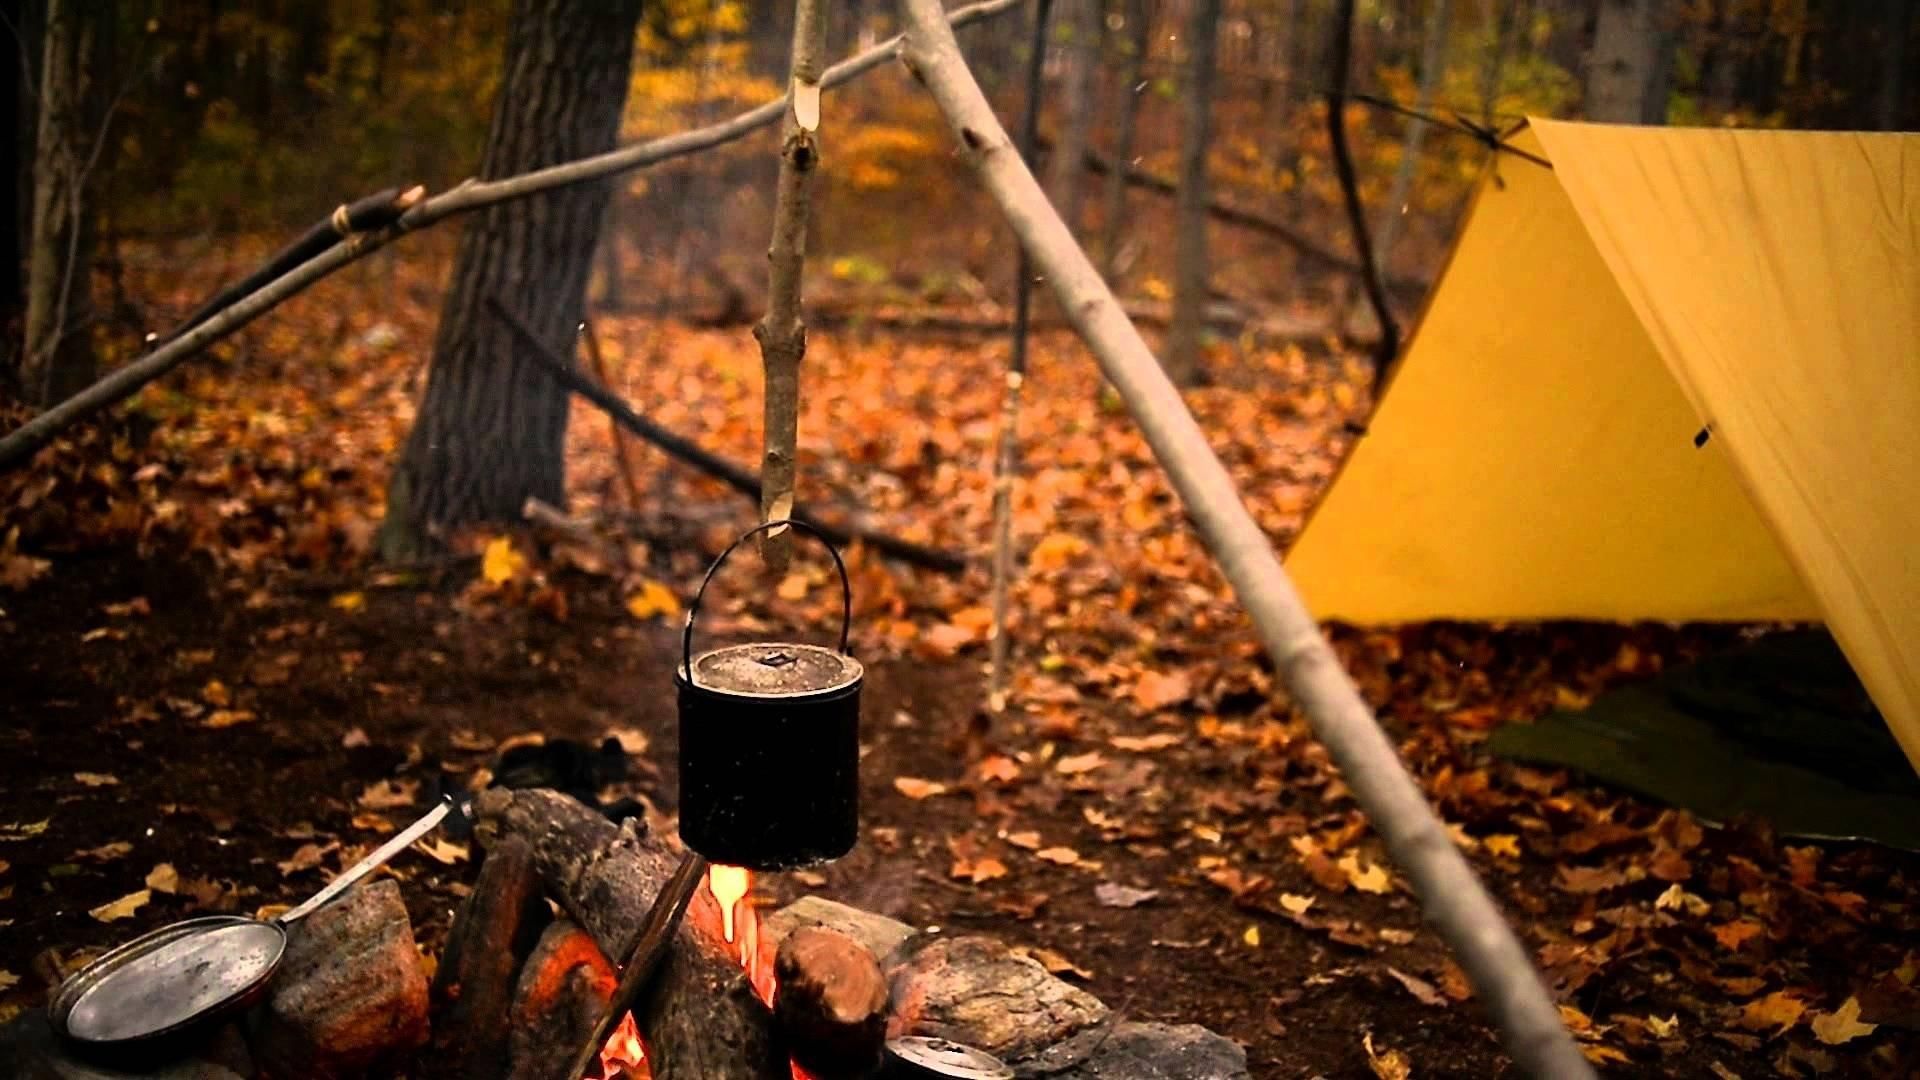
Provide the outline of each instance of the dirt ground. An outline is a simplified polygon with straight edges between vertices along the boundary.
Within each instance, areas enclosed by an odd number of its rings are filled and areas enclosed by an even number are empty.
[[[465,781],[509,738],[533,732],[591,740],[622,729],[640,753],[636,789],[670,813],[673,793],[672,632],[661,622],[638,625],[613,595],[582,588],[565,624],[524,608],[482,619],[448,614],[444,587],[369,588],[358,611],[333,604],[337,582],[293,579],[270,592],[235,592],[195,558],[111,552],[64,564],[55,584],[7,601],[0,629],[8,689],[0,698],[0,858],[0,969],[22,977],[2,1000],[16,1008],[40,1001],[51,966],[193,911],[297,902],[411,808],[369,809],[368,786],[394,780],[401,791],[431,791],[443,776]],[[1088,988],[1133,1018],[1203,1022],[1246,1044],[1256,1077],[1375,1076],[1368,1051],[1404,1053],[1416,1076],[1502,1076],[1506,1060],[1402,887],[1384,894],[1320,889],[1279,838],[1350,819],[1343,796],[1286,781],[1288,751],[1243,741],[1184,737],[1151,753],[1126,753],[1109,740],[1194,728],[1204,718],[1178,715],[1130,732],[1096,702],[1071,734],[1033,719],[1006,721],[989,737],[1031,781],[975,783],[960,768],[980,689],[976,662],[880,661],[865,692],[864,835],[856,853],[826,868],[816,891],[950,932],[984,932],[1056,951]],[[1706,999],[1685,953],[1648,940],[1594,972],[1571,1000],[1590,1022],[1624,1034],[1622,1016],[1677,1017],[1678,1034],[1650,1035],[1610,1065],[1619,1075],[1764,1076],[1779,1066],[1861,1075],[1910,1075],[1920,1042],[1899,1031],[1824,1050],[1762,1032],[1727,1039],[1705,1029],[1723,1003]],[[1764,963],[1837,987],[1912,944],[1915,859],[1832,849],[1822,875],[1839,875],[1861,894],[1842,951],[1823,950],[1819,931],[1768,945]],[[1550,861],[1497,862],[1475,858],[1540,946],[1562,941],[1567,919],[1593,918],[1593,900],[1554,889]],[[1555,645],[1539,653],[1489,633],[1461,644],[1579,663],[1614,656],[1625,643],[1677,652],[1704,639],[1618,627],[1510,631]],[[471,863],[444,865],[413,850],[396,861],[426,954],[436,953]],[[1745,862],[1751,838],[1711,833],[1689,856],[1705,879]],[[111,924],[88,914],[132,892],[163,862],[182,882]],[[1299,920],[1217,871],[1227,867],[1316,900]],[[1554,798],[1606,800],[1623,823],[1660,820],[1657,809],[1567,786]],[[1105,881],[1155,891],[1131,910],[1102,905],[1094,889]],[[950,784],[950,792],[912,799],[894,781],[904,776]],[[1100,767],[1062,774],[1064,756],[1106,746]],[[1495,785],[1552,784],[1551,778],[1501,767]],[[791,877],[762,881],[768,895],[791,896],[810,886]],[[1033,856],[1066,848],[1072,866]],[[1211,722],[1235,723],[1232,701]]]

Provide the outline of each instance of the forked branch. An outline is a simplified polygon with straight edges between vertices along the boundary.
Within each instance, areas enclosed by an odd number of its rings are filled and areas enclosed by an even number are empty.
[[[1265,644],[1277,671],[1422,902],[1427,916],[1454,951],[1499,1028],[1514,1059],[1529,1075],[1560,1078],[1591,1077],[1594,1073],[1563,1027],[1556,1007],[1517,937],[1453,843],[1340,664],[1181,397],[1016,152],[966,65],[937,0],[902,0],[903,20],[908,28],[905,60],[945,113],[971,163],[1133,416]]]

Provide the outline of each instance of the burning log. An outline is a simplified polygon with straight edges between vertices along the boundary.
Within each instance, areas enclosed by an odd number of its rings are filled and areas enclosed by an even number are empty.
[[[488,853],[473,892],[461,906],[431,988],[437,1011],[434,1043],[444,1076],[496,1080],[507,1071],[508,1016],[514,993],[514,969],[546,922],[547,914],[531,849],[524,839],[510,838]]]
[[[889,987],[876,958],[864,945],[845,934],[809,926],[793,932],[779,945],[775,965],[774,1019],[791,1059],[821,1080],[865,1077],[879,1065],[887,1031]]]
[[[567,1074],[571,1061],[569,1054],[555,1049],[578,1047],[608,1007],[616,980],[615,970],[587,933],[569,921],[561,920],[549,925],[522,969],[513,998],[510,1064],[506,1074],[509,1080],[577,1080]]]
[[[514,836],[530,844],[537,870],[548,891],[606,956],[630,956],[655,898],[678,865],[679,853],[671,839],[643,833],[644,824],[632,818],[618,827],[578,802],[553,792],[491,790],[478,797],[478,842],[490,850]],[[741,952],[723,936],[721,908],[704,889],[696,895],[655,982],[635,1012],[655,1080],[790,1080],[790,1065],[774,1051],[769,1009],[755,993],[742,967]],[[572,1046],[557,1050],[567,1058]]]
[[[292,926],[280,971],[275,977],[252,1045],[263,1071],[272,1075],[316,1077],[355,1075],[397,1054],[424,1045],[428,1035],[428,985],[398,883],[389,878],[361,885]]]

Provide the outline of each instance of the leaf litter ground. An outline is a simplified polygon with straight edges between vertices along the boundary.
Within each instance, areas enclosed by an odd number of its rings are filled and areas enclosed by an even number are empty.
[[[621,739],[638,756],[630,788],[669,815],[675,802],[669,681],[678,615],[701,568],[753,514],[746,501],[642,449],[639,508],[627,508],[604,417],[580,410],[569,455],[576,513],[625,523],[596,540],[511,530],[464,538],[461,557],[421,572],[366,570],[389,455],[402,436],[430,339],[437,283],[413,263],[376,261],[271,318],[110,425],[79,431],[0,483],[0,635],[10,691],[0,698],[0,1010],[36,1004],[61,965],[173,917],[295,903],[447,786],[477,782],[502,747],[532,736]],[[1507,1068],[1465,985],[1273,676],[1128,420],[1103,404],[1087,359],[1068,338],[1040,340],[1023,424],[1029,448],[1015,519],[1027,571],[1017,590],[1015,707],[990,725],[980,717],[985,581],[911,572],[855,549],[856,647],[867,662],[864,839],[854,854],[818,874],[768,880],[769,899],[813,890],[949,932],[993,932],[1138,1018],[1204,1022],[1247,1044],[1256,1076],[1492,1076]],[[1920,1058],[1915,858],[1870,848],[1784,843],[1754,825],[1715,828],[1559,774],[1488,762],[1484,733],[1738,640],[1729,628],[1427,625],[1391,631],[1336,631],[1336,644],[1473,862],[1521,926],[1589,1055],[1615,1073],[1695,1076],[1912,1075]],[[801,429],[803,495],[830,512],[842,501],[903,537],[981,555],[1002,343],[816,334]],[[1215,353],[1217,384],[1190,399],[1263,524],[1283,542],[1332,470],[1361,394],[1357,367],[1333,354],[1239,347]],[[612,315],[598,325],[619,389],[655,419],[745,463],[758,449],[758,360],[744,329],[698,330]],[[718,581],[713,637],[830,632],[836,598],[823,560],[809,556],[779,581],[761,581],[748,560]],[[473,865],[461,845],[438,841],[397,861],[430,963]],[[183,308],[207,283],[184,281],[156,302]]]

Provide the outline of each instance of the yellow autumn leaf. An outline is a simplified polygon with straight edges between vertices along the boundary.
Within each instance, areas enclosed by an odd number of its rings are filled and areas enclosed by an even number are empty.
[[[1520,857],[1520,848],[1518,835],[1506,834],[1493,834],[1484,838],[1482,842],[1489,853],[1501,857],[1516,859]]]
[[[1815,1036],[1823,1043],[1829,1045],[1840,1045],[1859,1037],[1872,1034],[1877,1028],[1877,1024],[1859,1022],[1861,1008],[1857,997],[1850,996],[1835,1012],[1816,1014],[1809,1023]]]
[[[517,577],[526,565],[526,559],[514,547],[510,537],[501,536],[490,541],[483,552],[482,573],[484,580],[493,585],[503,584]]]
[[[1805,1005],[1787,991],[1781,990],[1750,1002],[1745,1006],[1737,1025],[1748,1030],[1759,1030],[1774,1029],[1776,1034],[1789,1030],[1799,1022],[1805,1010]]]
[[[1405,1053],[1397,1049],[1383,1048],[1376,1050],[1371,1033],[1367,1032],[1363,1037],[1363,1047],[1367,1055],[1369,1066],[1379,1080],[1410,1080],[1412,1074],[1411,1061]]]
[[[1655,1037],[1665,1039],[1674,1037],[1679,1027],[1679,1022],[1677,1013],[1665,1019],[1649,1015],[1645,1019],[1648,1028]]]
[[[97,921],[110,922],[131,917],[140,908],[151,900],[152,892],[148,889],[144,889],[91,909],[88,913]]]
[[[776,590],[777,596],[783,600],[798,601],[805,598],[809,588],[809,583],[805,575],[800,573],[790,573],[783,578]]]
[[[144,883],[151,890],[172,895],[179,891],[180,881],[177,870],[169,863],[160,863],[155,866],[145,878]]]
[[[366,602],[364,594],[358,591],[338,593],[332,597],[330,602],[332,607],[352,614],[365,608]]]
[[[1249,925],[1242,936],[1242,940],[1249,946],[1254,947],[1258,947],[1261,942],[1261,936],[1257,925]]]
[[[1080,855],[1074,849],[1062,846],[1041,849],[1035,852],[1035,857],[1061,865],[1072,865],[1080,862]]]
[[[470,859],[470,849],[464,845],[436,838],[432,840],[422,839],[415,842],[413,848],[444,865],[453,865]]]
[[[1294,915],[1302,915],[1315,904],[1316,898],[1289,893],[1282,893],[1279,897],[1279,902],[1283,909]]]
[[[634,618],[643,620],[659,616],[669,618],[677,617],[681,611],[681,605],[674,593],[663,584],[649,579],[642,582],[639,591],[630,596],[626,603],[627,610]]]
[[[18,976],[8,971],[0,970],[0,992],[3,992],[18,984],[20,980]]]
[[[111,774],[107,774],[88,772],[77,772],[72,775],[74,780],[87,787],[99,787],[116,785],[120,783],[117,777]]]
[[[895,777],[894,784],[897,791],[911,799],[920,800],[943,794],[949,789],[944,783],[906,776]]]
[[[1383,867],[1378,864],[1368,863],[1363,870],[1356,853],[1349,852],[1340,859],[1337,865],[1346,875],[1353,887],[1361,891],[1376,894],[1384,894],[1390,892],[1392,887],[1389,875]]]

